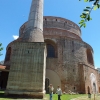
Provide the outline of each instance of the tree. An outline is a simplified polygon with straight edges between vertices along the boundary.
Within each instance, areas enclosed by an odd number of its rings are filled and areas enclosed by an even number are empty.
[[[79,22],[80,26],[80,27],[84,27],[85,29],[86,25],[86,22],[92,20],[92,18],[90,16],[92,10],[94,9],[95,10],[100,8],[100,0],[84,0],[84,2],[93,2],[93,3],[91,7],[85,7],[87,8],[83,9],[83,13],[79,16],[81,17],[81,21]],[[82,0],[78,0],[80,1]]]
[[[2,55],[1,52],[3,49],[1,46],[2,46],[2,43],[0,43],[0,57]]]

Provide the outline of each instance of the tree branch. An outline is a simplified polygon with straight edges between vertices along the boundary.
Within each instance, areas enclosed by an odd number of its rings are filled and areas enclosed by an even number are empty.
[[[91,19],[90,15],[93,9],[95,10],[100,8],[100,0],[84,0],[84,2],[93,2],[93,3],[92,7],[85,7],[87,8],[83,9],[83,13],[79,16],[81,17],[81,21],[79,22],[80,26],[80,28],[83,27],[85,28],[86,26],[86,22],[92,20],[92,17]],[[82,0],[78,0],[80,1]]]

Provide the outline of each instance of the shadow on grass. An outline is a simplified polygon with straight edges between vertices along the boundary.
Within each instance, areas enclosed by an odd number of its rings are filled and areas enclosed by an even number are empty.
[[[6,96],[4,93],[4,91],[0,91],[0,100],[13,100],[18,99],[16,100],[20,99],[18,100],[23,99],[21,100],[26,99],[31,99],[31,100],[35,98],[26,97],[26,96],[21,97],[18,95],[19,96],[12,95]],[[84,96],[86,96],[86,94],[84,94],[72,95],[64,94],[66,95],[62,95],[61,98],[63,100],[68,100],[79,97]],[[44,99],[42,100],[49,100],[49,94],[45,94]],[[55,94],[53,96],[53,100],[57,100],[58,96],[59,95]]]
[[[4,91],[0,91],[0,100],[2,99],[5,100],[9,99],[9,100],[13,99],[11,100],[16,99],[34,99],[31,97],[27,97],[23,95],[23,96],[16,95],[18,96],[14,95],[5,95]]]
[[[0,91],[0,98],[9,99],[17,99],[17,98],[13,96],[14,97],[10,96],[6,96],[3,91]]]

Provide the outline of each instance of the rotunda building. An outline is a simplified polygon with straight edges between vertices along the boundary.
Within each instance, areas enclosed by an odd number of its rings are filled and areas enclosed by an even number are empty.
[[[81,37],[81,31],[78,25],[71,21],[63,18],[50,16],[44,16],[43,29],[44,40],[46,44],[47,55],[46,60],[46,70],[45,89],[47,94],[49,90],[48,89],[49,84],[53,84],[54,88],[54,92],[55,92],[58,85],[60,85],[62,89],[63,92],[68,92],[69,90],[73,92],[83,93],[94,92],[100,92],[99,87],[100,89],[99,80],[99,76],[98,72],[95,68],[94,65],[93,54],[93,50],[91,46],[83,41]],[[17,42],[21,42],[24,34],[27,23],[27,22],[20,27],[19,34],[19,38],[16,40],[8,44],[7,49],[4,65],[10,67],[11,60],[10,59],[13,48],[12,47],[13,43]],[[90,76],[91,78],[91,74],[92,72],[95,77],[95,80],[91,82]],[[94,90],[92,89],[95,88]]]

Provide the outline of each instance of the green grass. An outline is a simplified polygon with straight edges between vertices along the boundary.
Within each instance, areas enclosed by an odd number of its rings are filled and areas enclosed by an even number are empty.
[[[81,97],[82,96],[87,96],[83,94],[71,95],[66,94],[61,96],[61,100],[69,100],[73,98]],[[17,100],[21,98],[16,98],[12,97],[10,98],[9,96],[9,98],[4,95],[4,91],[0,91],[0,100],[12,100],[17,99]],[[53,100],[59,100],[57,98],[57,94],[53,94]],[[48,98],[44,100],[49,100],[49,94],[47,94],[46,93],[45,98]]]
[[[13,100],[17,98],[8,98],[4,96],[4,91],[0,91],[0,100]]]
[[[86,94],[81,94],[73,95],[65,94],[61,96],[61,100],[71,100],[71,99],[83,96],[86,96]],[[53,94],[53,100],[58,100],[58,98],[57,94]],[[49,98],[49,97],[48,93],[46,96]]]

